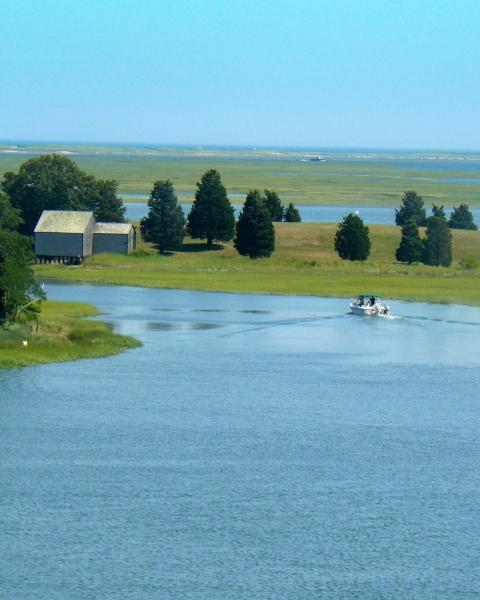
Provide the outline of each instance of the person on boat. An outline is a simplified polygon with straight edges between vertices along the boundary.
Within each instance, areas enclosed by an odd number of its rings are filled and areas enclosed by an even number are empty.
[[[362,306],[364,305],[364,298],[363,296],[359,296],[358,301],[359,305]]]
[[[375,297],[372,296],[370,299],[370,306],[373,306],[371,307],[375,306],[376,301]]]

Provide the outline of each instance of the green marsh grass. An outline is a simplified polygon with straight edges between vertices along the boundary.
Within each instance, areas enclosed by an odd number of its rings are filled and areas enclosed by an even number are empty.
[[[435,161],[435,169],[421,169],[415,155],[404,153],[386,161],[381,153],[371,154],[377,158],[352,160],[347,153],[331,153],[325,163],[304,160],[312,153],[296,151],[213,150],[168,148],[145,149],[93,146],[29,146],[23,149],[31,154],[0,154],[0,175],[9,170],[17,170],[23,161],[41,152],[66,149],[82,169],[99,177],[118,180],[120,194],[148,194],[155,180],[168,178],[172,180],[177,191],[186,193],[185,201],[191,200],[201,175],[212,167],[219,171],[229,193],[245,195],[251,189],[275,189],[285,203],[292,201],[298,204],[339,204],[360,206],[379,205],[398,206],[402,192],[408,189],[414,189],[423,196],[428,208],[433,203],[449,206],[467,203],[472,207],[480,206],[480,183],[463,181],[461,177],[480,181],[480,171],[465,172],[451,169],[445,161]],[[431,166],[431,160],[419,164]],[[231,198],[238,202],[242,198]]]
[[[129,337],[115,334],[103,323],[98,321],[86,320],[86,318],[98,315],[99,311],[93,306],[84,304],[45,301],[42,306],[42,311],[39,321],[38,331],[23,324],[15,324],[0,329],[0,368],[16,368],[54,362],[61,362],[85,358],[94,358],[116,354],[141,345],[139,341]],[[22,345],[24,340],[28,342],[27,346]]]
[[[125,256],[108,254],[92,256],[79,266],[51,265],[36,265],[38,280],[52,279],[99,284],[113,284],[150,287],[218,291],[350,297],[366,289],[390,298],[447,303],[459,303],[480,305],[480,270],[462,268],[459,261],[466,256],[480,261],[480,231],[453,231],[453,247],[454,263],[450,268],[430,267],[420,264],[406,265],[395,262],[394,255],[400,239],[400,231],[398,227],[371,225],[372,254],[367,262],[340,261],[333,248],[333,240],[337,225],[321,223],[276,224],[277,249],[271,258],[252,260],[239,256],[230,243],[208,251],[199,240],[186,240],[183,250],[167,256],[158,254],[150,245],[141,243],[136,256]]]

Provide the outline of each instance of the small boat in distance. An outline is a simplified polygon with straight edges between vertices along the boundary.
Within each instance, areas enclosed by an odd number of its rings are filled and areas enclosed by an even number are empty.
[[[363,315],[387,315],[390,310],[389,306],[384,303],[379,296],[372,294],[365,294],[357,296],[359,297],[350,303],[350,309],[352,313]]]
[[[319,155],[315,155],[317,156],[310,157],[309,160],[313,162],[326,162],[326,158],[323,157]]]

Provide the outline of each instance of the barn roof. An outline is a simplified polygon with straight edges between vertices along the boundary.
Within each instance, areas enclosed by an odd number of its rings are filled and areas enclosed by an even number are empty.
[[[128,235],[130,231],[133,226],[131,223],[104,223],[100,222],[96,224],[94,230],[94,234],[119,234]]]
[[[89,211],[74,211],[52,210],[44,210],[41,215],[39,220],[35,228],[34,232],[59,233],[84,233],[90,221],[93,216],[93,212]]]

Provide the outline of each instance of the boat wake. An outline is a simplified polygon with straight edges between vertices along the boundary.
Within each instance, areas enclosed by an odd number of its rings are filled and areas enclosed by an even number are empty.
[[[381,315],[376,315],[380,318],[386,320],[400,320],[404,317],[402,317],[398,315],[384,314],[379,314]]]
[[[300,325],[325,320],[336,320],[351,316],[349,313],[339,315],[314,316],[310,317],[302,317],[291,319],[284,319],[280,320],[259,322],[255,324],[253,322],[251,327],[223,334],[222,337],[227,337],[234,335],[242,334],[279,327]]]
[[[448,319],[437,317],[413,316],[403,317],[411,321],[428,322],[437,323],[441,323],[457,325],[462,325],[480,327],[480,322],[476,321],[457,320],[453,319]]]

